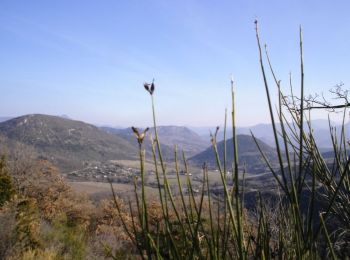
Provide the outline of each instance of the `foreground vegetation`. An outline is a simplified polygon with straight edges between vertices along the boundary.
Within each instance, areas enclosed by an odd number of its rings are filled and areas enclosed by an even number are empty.
[[[330,163],[326,162],[319,151],[312,133],[311,112],[317,100],[305,100],[304,95],[304,78],[302,36],[300,29],[300,55],[301,83],[299,96],[294,95],[291,81],[289,97],[283,94],[281,85],[273,69],[267,51],[265,55],[278,92],[278,106],[276,114],[271,100],[269,83],[267,79],[263,54],[256,21],[256,34],[261,68],[274,134],[279,167],[274,167],[256,142],[276,182],[278,194],[274,200],[270,201],[260,194],[255,212],[248,212],[244,206],[244,186],[239,183],[239,176],[244,174],[238,160],[235,118],[235,95],[232,82],[232,123],[234,158],[232,165],[227,165],[226,148],[222,158],[218,151],[216,138],[219,127],[212,136],[212,143],[223,188],[223,196],[215,200],[210,190],[207,166],[203,164],[203,177],[201,195],[195,197],[190,177],[184,185],[180,180],[178,166],[177,171],[179,196],[175,197],[167,179],[167,169],[164,161],[158,136],[154,103],[155,82],[143,84],[151,97],[155,136],[151,136],[154,165],[159,187],[159,205],[162,214],[161,218],[154,221],[145,190],[144,150],[142,146],[147,130],[141,131],[133,127],[139,146],[141,176],[140,185],[135,180],[136,211],[131,202],[129,207],[132,224],[131,228],[123,222],[124,228],[137,249],[141,258],[172,259],[223,259],[227,258],[242,259],[254,258],[263,259],[269,258],[290,259],[318,259],[323,257],[336,258],[350,257],[349,234],[350,182],[348,148],[345,132],[345,118],[348,105],[346,93],[339,88],[334,92],[346,103],[335,107],[344,109],[343,123],[339,140],[336,132],[330,125],[330,132],[333,141],[334,161]],[[123,221],[121,207],[113,191],[116,207]],[[230,185],[227,181],[227,170],[232,170],[233,181]],[[186,166],[186,157],[182,155],[183,161]],[[175,158],[179,157],[175,147]],[[226,115],[224,131],[226,136]],[[331,108],[328,104],[322,108]]]
[[[0,259],[98,259],[106,257],[110,247],[121,255],[132,252],[128,248],[129,241],[122,229],[117,212],[111,200],[102,200],[95,204],[88,198],[73,191],[61,176],[57,169],[46,161],[24,160],[15,162],[9,158],[5,164],[5,158],[2,158],[0,165]]]
[[[150,135],[155,177],[157,183],[156,194],[147,194],[144,141],[150,131],[133,128],[139,148],[140,176],[134,180],[134,196],[125,201],[119,198],[111,183],[112,199],[95,202],[73,191],[62,178],[56,168],[46,161],[29,158],[31,154],[10,154],[8,158],[2,157],[0,161],[0,259],[95,259],[99,258],[184,259],[296,259],[345,258],[350,256],[350,160],[348,154],[349,145],[345,129],[345,120],[348,105],[347,92],[338,88],[334,92],[342,104],[334,106],[304,97],[304,79],[302,37],[300,29],[300,67],[301,73],[300,94],[296,96],[290,80],[290,93],[286,95],[273,69],[267,52],[262,49],[256,22],[256,34],[261,68],[275,140],[277,167],[271,163],[256,139],[256,144],[276,183],[276,194],[272,198],[258,192],[255,210],[248,210],[244,204],[245,189],[244,180],[246,167],[239,162],[236,133],[234,81],[231,81],[232,105],[231,117],[233,138],[231,143],[234,153],[234,160],[227,160],[227,143],[224,139],[224,153],[218,153],[217,139],[218,127],[210,137],[223,192],[214,196],[206,163],[202,168],[203,174],[199,191],[193,185],[185,154],[174,150],[175,157],[176,189],[170,183],[168,176],[169,170],[163,157],[158,133],[154,101],[155,82],[143,84],[151,98],[153,118],[154,136]],[[330,132],[333,142],[334,160],[330,162],[323,158],[317,146],[312,133],[311,112],[315,107],[331,109],[343,109],[343,123],[340,132],[330,126]],[[267,79],[266,60],[278,93],[278,105],[275,113],[270,92],[271,88]],[[180,176],[180,163],[184,166],[185,178]],[[226,137],[227,117],[225,113],[224,137]]]

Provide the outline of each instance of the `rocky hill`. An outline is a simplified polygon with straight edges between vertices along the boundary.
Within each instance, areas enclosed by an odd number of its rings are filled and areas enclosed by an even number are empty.
[[[82,122],[54,116],[35,114],[33,115],[28,115],[16,118],[0,123],[0,134],[11,140],[17,141],[33,147],[38,153],[42,157],[46,158],[58,166],[63,170],[70,170],[83,167],[90,161],[104,161],[114,159],[132,159],[136,158],[137,154],[135,147],[121,137],[107,133],[92,125]]]

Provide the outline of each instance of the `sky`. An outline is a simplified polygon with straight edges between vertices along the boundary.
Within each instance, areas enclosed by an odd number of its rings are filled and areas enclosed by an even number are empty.
[[[267,45],[272,62],[283,89],[288,90],[288,74],[292,74],[294,88],[298,93],[300,84],[299,45],[299,26],[302,26],[303,34],[305,77],[305,94],[324,93],[328,97],[328,89],[341,82],[349,89],[350,77],[350,28],[350,1],[302,0],[231,1],[187,0],[180,1],[154,0],[103,1],[81,0],[40,1],[36,0],[0,0],[0,116],[16,116],[35,113],[58,115],[67,115],[71,118],[95,124],[124,127],[132,125],[147,126],[152,124],[151,103],[149,95],[143,88],[143,82],[155,80],[155,101],[159,125],[214,126],[223,124],[225,108],[231,109],[230,79],[232,74],[235,81],[237,125],[245,126],[269,122],[266,97],[260,69],[253,20],[258,19],[262,43]],[[275,86],[271,84],[272,95],[277,94]],[[326,115],[318,113],[314,117],[321,118]]]

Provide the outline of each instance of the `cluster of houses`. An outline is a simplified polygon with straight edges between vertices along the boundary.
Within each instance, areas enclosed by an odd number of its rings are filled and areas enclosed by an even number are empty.
[[[121,165],[117,163],[108,162],[106,163],[98,163],[90,165],[85,168],[68,173],[66,176],[68,179],[78,181],[86,181],[105,182],[109,182],[128,183],[133,181],[134,176],[139,175],[139,169],[132,168]]]

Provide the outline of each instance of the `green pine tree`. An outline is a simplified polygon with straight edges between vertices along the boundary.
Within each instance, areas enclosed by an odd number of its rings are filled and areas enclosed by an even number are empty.
[[[2,207],[5,202],[11,199],[11,198],[15,193],[15,191],[11,176],[9,174],[7,169],[6,164],[5,156],[1,156],[0,161],[0,207]]]

